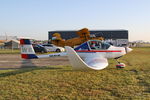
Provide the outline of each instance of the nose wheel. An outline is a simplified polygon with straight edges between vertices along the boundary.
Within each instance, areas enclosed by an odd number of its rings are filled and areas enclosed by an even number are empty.
[[[120,69],[125,68],[126,65],[125,64],[118,61],[118,59],[115,59],[117,63],[116,66],[117,69]]]

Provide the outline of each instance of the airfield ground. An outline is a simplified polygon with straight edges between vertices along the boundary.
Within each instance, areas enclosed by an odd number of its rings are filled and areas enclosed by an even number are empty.
[[[0,54],[0,69],[8,69],[23,68],[38,67],[48,66],[55,65],[69,65],[69,62],[67,57],[59,57],[49,58],[39,59],[29,60],[25,60],[21,59],[21,58],[20,54]]]
[[[19,54],[0,54],[0,69],[1,67],[0,74],[0,100],[58,100],[83,100],[81,99],[88,100],[127,100],[150,100],[150,48],[133,48],[134,50],[130,53],[123,57],[120,61],[125,63],[127,65],[125,69],[117,69],[114,67],[116,63],[114,60],[109,60],[109,65],[106,69],[98,71],[74,71],[72,70],[67,58],[61,57],[57,58],[41,59],[43,60],[22,61]]]

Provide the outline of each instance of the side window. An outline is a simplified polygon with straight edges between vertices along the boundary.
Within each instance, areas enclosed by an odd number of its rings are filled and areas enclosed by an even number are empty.
[[[110,44],[103,42],[102,45],[102,49],[108,49],[110,46]]]
[[[101,41],[90,41],[89,44],[91,49],[94,50],[98,50],[102,48],[101,43]]]
[[[90,41],[89,43],[90,47],[92,50],[95,49],[96,49],[95,46],[95,41]]]
[[[35,45],[35,47],[40,47],[37,45]]]
[[[40,48],[40,46],[38,45],[34,46]]]
[[[96,49],[98,50],[102,48],[101,46],[101,42],[99,41],[97,41],[95,45]]]
[[[50,47],[54,47],[54,45],[50,45]]]
[[[52,47],[52,45],[51,45],[47,45],[45,46]]]

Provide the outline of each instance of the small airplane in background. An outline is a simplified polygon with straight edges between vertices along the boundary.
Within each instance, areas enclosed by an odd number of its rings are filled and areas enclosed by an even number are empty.
[[[105,41],[97,40],[90,40],[80,45],[75,48],[74,49],[68,46],[65,46],[66,52],[55,53],[51,54],[43,55],[36,55],[33,48],[31,43],[29,39],[20,39],[21,49],[21,57],[24,59],[33,59],[46,58],[51,57],[64,56],[68,56],[70,62],[73,68],[73,69],[80,70],[89,70],[87,69],[101,70],[107,67],[108,66],[108,62],[107,59],[112,58],[116,59],[116,60],[118,63],[116,66],[117,67],[119,66],[121,68],[125,67],[125,64],[119,62],[117,60],[118,59],[124,55],[132,51],[132,49],[128,47],[116,47],[104,42]]]

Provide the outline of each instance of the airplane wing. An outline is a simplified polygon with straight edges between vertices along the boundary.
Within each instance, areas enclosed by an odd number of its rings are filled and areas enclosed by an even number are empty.
[[[86,70],[90,69],[99,70],[106,68],[108,66],[108,62],[106,58],[100,57],[101,58],[95,57],[91,57],[85,58],[83,61],[81,58],[74,50],[74,49],[68,46],[65,47],[65,48],[67,52],[68,57],[70,62],[73,67],[73,69],[80,70]]]
[[[101,70],[107,67],[108,66],[108,62],[106,58],[101,58],[93,57],[91,58],[87,58],[85,61],[85,62],[88,66],[89,67],[96,70]]]

